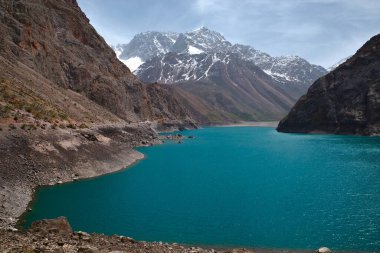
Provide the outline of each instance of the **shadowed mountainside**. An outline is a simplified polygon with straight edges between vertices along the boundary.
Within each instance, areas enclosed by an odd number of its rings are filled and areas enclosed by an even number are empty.
[[[363,45],[352,57],[325,76],[317,80],[310,88],[305,96],[301,97],[289,113],[279,124],[277,130],[281,132],[320,132],[340,134],[380,135],[380,35],[376,35]]]

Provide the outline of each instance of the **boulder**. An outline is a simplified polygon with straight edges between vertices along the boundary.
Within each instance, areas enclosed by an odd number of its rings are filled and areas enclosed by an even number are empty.
[[[56,233],[64,235],[69,235],[73,232],[71,226],[68,221],[65,217],[59,217],[55,219],[45,219],[38,221],[33,222],[30,229],[29,228],[30,232],[43,234]]]
[[[325,247],[323,247],[319,248],[316,252],[317,253],[331,253],[332,252],[329,248]]]

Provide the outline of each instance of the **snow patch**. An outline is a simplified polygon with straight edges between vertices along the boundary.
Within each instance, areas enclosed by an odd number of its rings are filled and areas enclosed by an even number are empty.
[[[270,68],[270,70],[266,69],[263,69],[264,72],[269,75],[276,80],[281,81],[281,79],[285,79],[287,81],[300,81],[297,78],[288,76],[287,74],[272,72]]]
[[[189,46],[188,49],[189,54],[200,54],[204,52],[204,51],[198,48],[191,46]]]
[[[141,59],[140,57],[132,57],[126,60],[118,59],[122,62],[129,68],[131,72],[134,72],[138,67],[144,63]]]

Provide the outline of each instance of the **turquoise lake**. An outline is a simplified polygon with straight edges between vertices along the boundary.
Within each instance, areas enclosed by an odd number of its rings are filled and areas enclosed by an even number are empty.
[[[326,246],[335,250],[355,250],[380,252],[380,138],[376,137],[289,134],[277,133],[274,128],[244,127],[224,127],[185,131],[182,135],[193,135],[195,139],[185,139],[182,144],[172,143],[137,149],[146,155],[145,159],[126,170],[89,180],[42,188],[37,191],[32,211],[26,215],[24,225],[28,226],[35,220],[66,215],[75,230],[113,234],[127,235],[139,240],[173,242],[201,245],[220,246],[241,246],[259,248],[315,249],[321,246]]]

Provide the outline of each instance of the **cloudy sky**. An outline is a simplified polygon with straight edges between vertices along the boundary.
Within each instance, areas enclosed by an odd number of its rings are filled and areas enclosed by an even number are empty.
[[[373,35],[380,33],[380,0],[106,0],[78,0],[79,5],[89,18],[91,23],[106,40],[110,44],[126,43],[137,33],[147,31],[164,31],[185,32],[204,26],[221,33],[231,42],[251,45],[255,48],[275,56],[284,55],[299,55],[313,63],[328,67],[340,60],[352,54]]]

